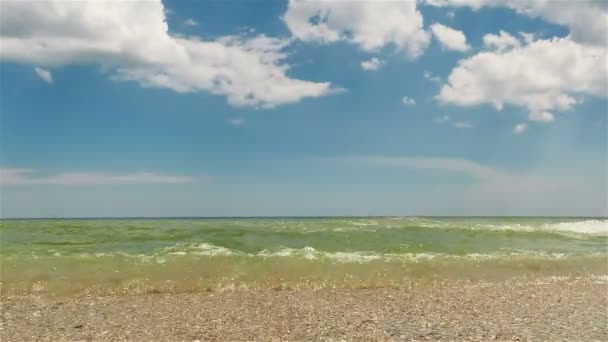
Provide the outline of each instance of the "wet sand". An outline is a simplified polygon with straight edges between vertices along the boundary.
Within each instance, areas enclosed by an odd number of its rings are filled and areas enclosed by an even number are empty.
[[[412,284],[407,288],[339,289],[236,290],[187,293],[158,293],[106,296],[41,297],[33,294],[2,298],[0,341],[15,341],[225,341],[304,341],[308,340],[435,341],[490,341],[608,341],[608,284],[604,278],[571,278],[536,280],[515,279],[496,283],[458,283]]]

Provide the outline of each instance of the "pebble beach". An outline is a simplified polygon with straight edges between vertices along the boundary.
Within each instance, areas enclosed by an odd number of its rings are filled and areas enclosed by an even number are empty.
[[[184,293],[152,293],[125,295],[50,297],[32,294],[2,298],[0,341],[362,341],[608,341],[608,284],[604,276],[533,279],[515,279],[499,282],[472,282],[419,284],[413,283],[401,288],[317,289],[233,290]]]

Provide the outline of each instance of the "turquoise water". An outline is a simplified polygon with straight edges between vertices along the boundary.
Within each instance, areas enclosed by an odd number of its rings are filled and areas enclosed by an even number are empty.
[[[275,287],[288,286],[395,286],[412,280],[449,278],[486,279],[537,275],[606,274],[608,255],[608,218],[438,218],[416,217],[369,217],[365,218],[286,218],[166,219],[0,220],[2,276],[3,290],[8,291],[84,291],[150,289],[195,290],[231,286]]]

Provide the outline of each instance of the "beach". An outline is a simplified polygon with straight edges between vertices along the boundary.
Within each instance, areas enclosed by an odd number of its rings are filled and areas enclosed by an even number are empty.
[[[231,341],[338,341],[342,340],[405,341],[604,341],[608,339],[608,284],[605,278],[580,278],[515,279],[499,282],[411,284],[409,288],[337,289],[306,290],[294,289],[255,291],[234,289],[230,290],[187,293],[153,293],[126,295],[49,298],[32,295],[3,298],[0,340],[5,341]]]
[[[445,218],[393,217],[337,218],[131,219],[57,220],[0,220],[1,246],[0,263],[2,311],[0,337],[1,341],[269,341],[368,340],[377,341],[489,341],[599,341],[608,340],[608,220],[601,218]]]
[[[188,0],[0,0],[0,342],[161,341],[453,341],[608,342],[608,33],[608,0]]]

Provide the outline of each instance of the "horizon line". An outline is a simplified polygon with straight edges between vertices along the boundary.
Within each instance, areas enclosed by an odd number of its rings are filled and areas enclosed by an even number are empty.
[[[328,218],[580,218],[603,219],[608,219],[608,216],[563,215],[470,215],[323,215],[293,216],[274,215],[272,216],[103,216],[99,217],[91,216],[84,216],[80,217],[76,216],[68,217],[0,217],[0,220],[91,220],[142,219],[146,220],[163,219],[305,219]]]

